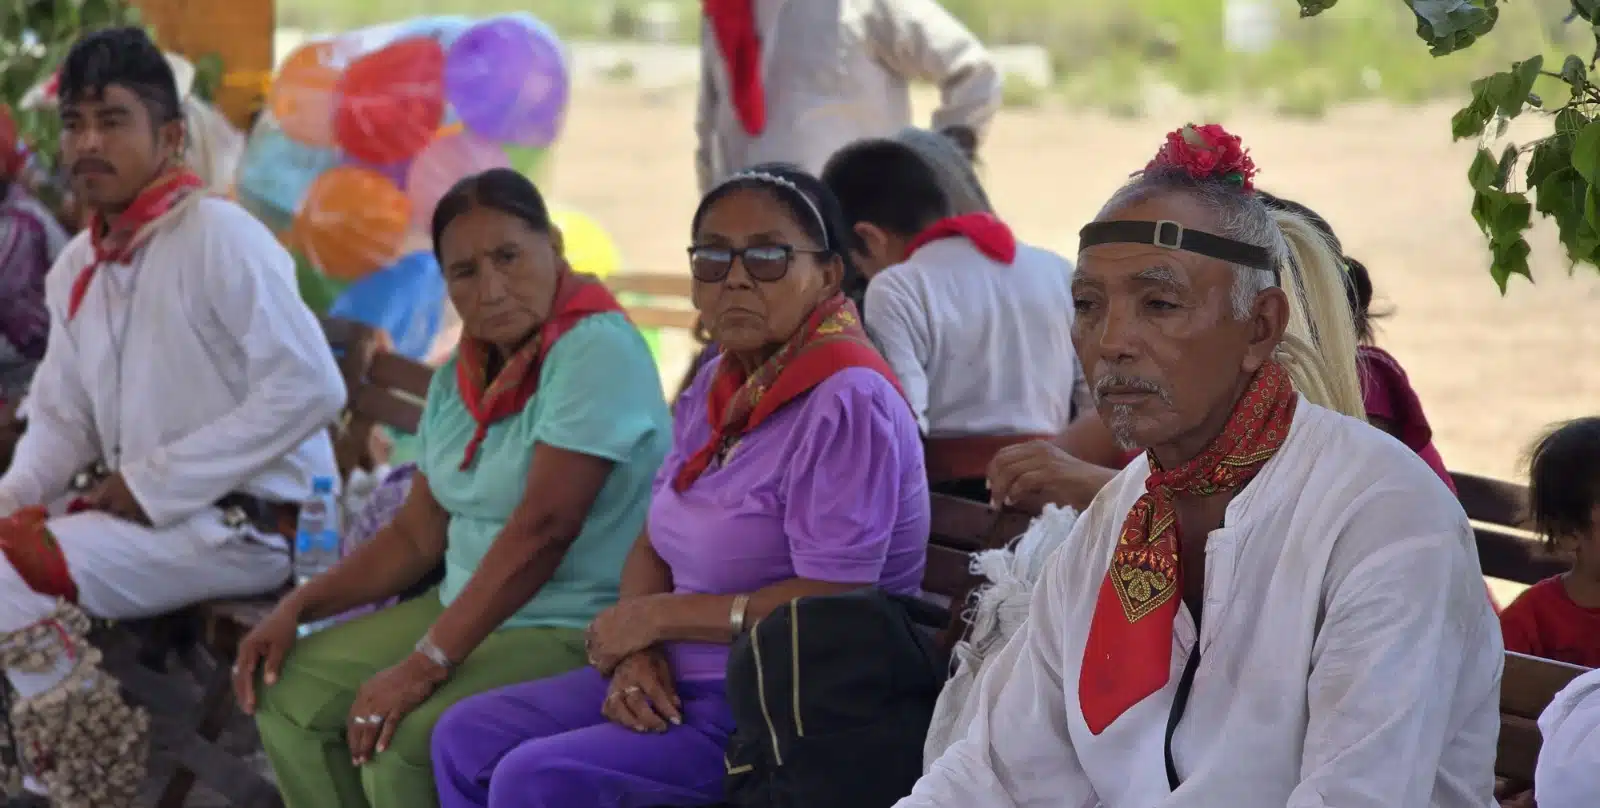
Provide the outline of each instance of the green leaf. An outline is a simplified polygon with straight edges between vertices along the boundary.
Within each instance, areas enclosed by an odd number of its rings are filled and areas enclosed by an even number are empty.
[[[1532,277],[1527,259],[1531,251],[1526,239],[1518,238],[1512,241],[1492,245],[1493,255],[1490,271],[1502,295],[1507,292],[1509,278],[1513,275],[1520,275],[1532,281]]]
[[[1558,112],[1555,118],[1555,130],[1557,134],[1565,136],[1574,136],[1584,128],[1589,121],[1580,111],[1573,107],[1567,107]]]
[[[1549,137],[1535,143],[1531,150],[1525,173],[1525,188],[1535,188],[1544,182],[1546,178],[1560,171],[1571,171],[1571,157],[1570,140],[1559,137]]]
[[[1508,144],[1504,149],[1498,162],[1493,187],[1504,191],[1509,181],[1511,172],[1515,166],[1520,153],[1515,144]]]
[[[1587,82],[1587,68],[1583,59],[1575,54],[1569,54],[1564,61],[1560,73],[1561,79],[1576,90],[1582,88]]]
[[[1519,234],[1530,227],[1532,207],[1524,193],[1508,193],[1503,199],[1492,223],[1497,241],[1502,237],[1509,237]]]
[[[1543,57],[1536,55],[1530,59],[1514,64],[1510,73],[1512,80],[1499,99],[1499,113],[1507,117],[1516,117],[1529,102],[1532,89],[1543,67]]]
[[[1495,189],[1495,184],[1499,171],[1498,163],[1487,149],[1480,148],[1469,169],[1468,178],[1470,185],[1480,193]]]
[[[1600,122],[1588,122],[1578,134],[1573,145],[1571,160],[1572,165],[1584,179],[1592,185],[1600,183]]]

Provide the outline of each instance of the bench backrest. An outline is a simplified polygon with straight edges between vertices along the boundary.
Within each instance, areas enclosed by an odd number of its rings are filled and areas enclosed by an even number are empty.
[[[1568,567],[1562,560],[1549,552],[1538,539],[1526,530],[1528,493],[1525,487],[1514,483],[1467,474],[1452,472],[1451,476],[1465,511],[1474,524],[1475,537],[1483,573],[1496,578],[1530,584],[1564,571]]]
[[[1500,703],[1501,722],[1496,761],[1495,774],[1524,786],[1532,783],[1542,739],[1536,720],[1559,691],[1588,668],[1506,651]]]
[[[683,330],[693,333],[696,329],[697,315],[689,301],[692,291],[692,280],[688,274],[648,273],[614,274],[604,282],[621,300],[632,322],[640,328],[661,328]]]
[[[392,352],[388,336],[382,331],[360,323],[336,318],[323,318],[322,324],[339,364],[347,388],[347,405],[345,415],[335,434],[335,451],[341,473],[346,475],[355,468],[370,468],[375,464],[371,452],[373,433],[381,424],[410,434],[417,430],[433,369],[428,366]]]
[[[971,559],[974,552],[1003,547],[1026,530],[1031,519],[1017,510],[996,512],[983,503],[934,493],[931,497],[931,525],[923,584],[925,594],[948,600],[949,617],[941,641],[947,650],[964,634],[966,628],[962,615],[971,592],[982,582],[971,570]]]

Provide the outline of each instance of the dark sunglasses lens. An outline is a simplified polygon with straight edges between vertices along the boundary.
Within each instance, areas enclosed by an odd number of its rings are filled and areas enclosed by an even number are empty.
[[[758,281],[771,282],[779,280],[786,274],[789,264],[789,252],[782,247],[772,246],[770,247],[753,247],[746,250],[743,257],[746,268],[752,278]]]
[[[690,252],[691,275],[697,280],[709,283],[718,282],[727,276],[731,265],[732,255],[729,250],[712,248],[696,248]]]

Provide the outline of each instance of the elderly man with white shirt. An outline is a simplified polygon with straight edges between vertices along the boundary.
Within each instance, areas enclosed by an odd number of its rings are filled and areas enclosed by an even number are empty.
[[[702,194],[727,175],[759,163],[790,162],[815,175],[838,148],[863,137],[888,137],[912,122],[909,85],[916,80],[938,85],[942,101],[932,117],[932,128],[958,133],[972,149],[1001,104],[1001,75],[990,54],[973,34],[935,0],[702,0],[703,14],[701,83],[695,125],[697,138],[696,169]]]
[[[1307,387],[1347,388],[1354,380],[1305,373],[1313,353],[1284,341],[1292,304],[1282,272],[1310,272],[1287,262],[1284,232],[1249,191],[1254,167],[1235,137],[1209,125],[1175,132],[1155,160],[1083,231],[1073,284],[1075,345],[1095,390],[1097,410],[1119,440],[1147,451],[1100,492],[1035,588],[1027,624],[984,670],[975,722],[932,766],[900,808],[1490,808],[1503,648],[1495,618],[1485,598],[1470,526],[1458,503],[1417,455],[1374,427],[1308,401]]]
[[[292,260],[266,229],[235,204],[205,196],[200,179],[180,161],[186,130],[170,66],[142,31],[113,28],[85,36],[68,54],[61,72],[62,153],[77,195],[91,213],[87,229],[67,245],[45,281],[51,332],[29,398],[30,421],[0,488],[0,665],[17,695],[10,726],[38,789],[63,808],[130,806],[142,779],[146,742],[144,717],[127,706],[84,638],[91,618],[128,619],[160,614],[205,599],[266,593],[288,580],[289,561],[282,529],[311,490],[312,477],[336,474],[327,428],[344,404],[344,387],[319,325],[298,297]]]

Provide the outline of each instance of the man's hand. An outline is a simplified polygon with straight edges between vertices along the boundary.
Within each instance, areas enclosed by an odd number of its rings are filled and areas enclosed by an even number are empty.
[[[988,476],[993,506],[1010,507],[1036,514],[1047,504],[1084,509],[1117,472],[1079,460],[1049,441],[1038,440],[1009,446],[996,453],[989,467]]]
[[[129,488],[123,476],[118,472],[112,474],[89,491],[82,498],[88,509],[105,512],[121,519],[143,525],[151,525],[148,516]]]

